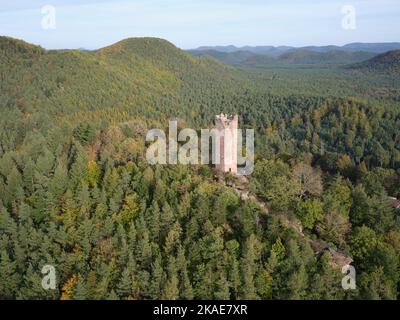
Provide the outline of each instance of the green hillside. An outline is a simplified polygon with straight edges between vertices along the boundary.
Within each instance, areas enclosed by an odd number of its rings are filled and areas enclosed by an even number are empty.
[[[226,52],[222,52],[214,50],[189,50],[188,52],[193,55],[196,56],[209,56],[214,58],[220,61],[228,64],[232,64],[234,65],[243,63],[248,59],[257,55],[251,52],[245,51]]]
[[[349,52],[341,51],[317,52],[305,50],[297,50],[295,51],[286,53],[280,56],[279,60],[283,62],[297,64],[345,64],[358,62],[362,61],[367,60],[375,56],[375,53],[363,52]]]
[[[304,49],[295,49],[293,48],[277,56],[273,56],[268,54],[259,54],[247,51],[224,52],[213,50],[189,50],[189,53],[196,56],[210,56],[225,63],[237,66],[265,67],[276,66],[305,65],[318,65],[322,66],[327,65],[341,65],[355,63],[367,60],[373,58],[376,54],[371,52],[353,51],[347,51],[331,50],[326,52],[322,52]]]
[[[160,119],[165,112],[174,112],[170,108],[174,108],[186,91],[196,89],[196,83],[212,82],[214,86],[227,86],[233,77],[230,68],[206,57],[197,59],[178,49],[166,41],[158,39],[128,39],[97,51],[45,51],[40,48],[8,39],[2,37],[1,41],[3,49],[1,59],[2,90],[0,96],[2,106],[18,104],[24,112],[39,111],[46,111],[47,114],[77,116],[82,118],[82,113],[89,112],[90,118],[97,112],[107,119],[107,109],[115,117],[120,113],[126,112],[148,118]],[[12,46],[6,45],[11,41]]]
[[[390,51],[386,53],[381,54],[373,58],[361,63],[355,64],[348,66],[351,69],[366,71],[375,72],[393,73],[399,75],[400,73],[400,50],[393,50],[395,51]]]

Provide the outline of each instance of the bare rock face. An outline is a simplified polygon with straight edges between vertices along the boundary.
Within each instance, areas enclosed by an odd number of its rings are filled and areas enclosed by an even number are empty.
[[[353,259],[347,256],[342,253],[335,251],[331,249],[328,249],[328,251],[331,257],[331,261],[332,267],[337,268],[342,268],[345,266],[350,265],[353,261]]]
[[[316,254],[320,255],[326,252],[328,253],[331,258],[331,266],[334,268],[342,268],[345,266],[350,265],[353,261],[353,259],[345,254],[335,250],[331,248],[326,244],[320,241],[313,240],[309,240],[310,245]]]
[[[249,194],[248,192],[244,192],[240,194],[241,198],[242,201],[246,201],[250,199]]]

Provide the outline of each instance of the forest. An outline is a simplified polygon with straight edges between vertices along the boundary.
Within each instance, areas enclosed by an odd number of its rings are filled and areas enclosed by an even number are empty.
[[[73,50],[49,50],[7,37],[0,37],[0,299],[102,300],[193,299],[307,299],[311,300],[400,299],[400,211],[390,199],[400,198],[400,75],[397,60],[389,60],[390,70],[385,69],[379,56],[368,61],[379,61],[379,72],[375,72],[372,64],[359,63],[347,68],[332,66],[305,67],[293,65],[239,67],[225,64],[208,56],[196,56],[181,50],[165,40],[150,38],[131,38],[95,51]],[[177,119],[180,128],[212,128],[216,113],[239,114],[240,128],[255,128],[256,170],[244,181],[228,174],[217,178],[213,166],[149,165],[146,160],[146,132],[153,128],[167,128],[169,119]],[[356,289],[342,289],[342,266],[350,262],[356,271]],[[50,264],[56,269],[56,289],[47,291],[42,286],[42,267]],[[246,191],[246,196],[237,191],[239,187]]]

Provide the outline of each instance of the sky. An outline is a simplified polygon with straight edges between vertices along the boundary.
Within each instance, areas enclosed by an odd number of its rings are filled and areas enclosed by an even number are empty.
[[[400,42],[400,0],[209,0],[29,0],[0,0],[0,35],[22,39],[49,49],[70,49],[77,48],[94,49],[106,46],[129,37],[141,37],[148,36],[166,39],[183,49],[188,49],[208,45],[234,45],[238,46],[251,45],[288,45],[292,46],[325,45],[331,44],[338,45],[354,42]]]

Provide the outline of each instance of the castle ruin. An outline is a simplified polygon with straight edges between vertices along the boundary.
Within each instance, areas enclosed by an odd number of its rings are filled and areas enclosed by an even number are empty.
[[[215,128],[219,133],[220,144],[219,142],[219,149],[216,155],[219,159],[216,164],[216,169],[221,172],[226,173],[230,172],[235,175],[237,174],[238,146],[238,115],[228,115],[223,114],[215,116]]]

